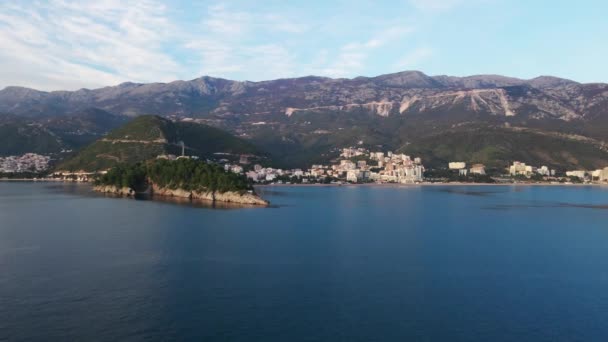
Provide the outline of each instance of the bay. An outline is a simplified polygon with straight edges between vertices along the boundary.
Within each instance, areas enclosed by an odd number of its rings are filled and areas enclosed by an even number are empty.
[[[259,192],[274,205],[269,208],[216,208],[153,201],[109,198],[92,193],[87,185],[31,183],[0,183],[0,340],[23,341],[76,340],[109,341],[125,340],[286,341],[573,341],[608,340],[608,187],[549,186],[265,187]]]

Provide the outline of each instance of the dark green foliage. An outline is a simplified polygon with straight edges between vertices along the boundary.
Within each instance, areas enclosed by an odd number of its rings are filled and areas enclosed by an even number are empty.
[[[107,169],[120,163],[126,163],[131,164],[155,158],[162,154],[181,154],[180,142],[184,141],[187,155],[205,158],[212,158],[216,152],[231,153],[236,155],[243,154],[261,154],[253,145],[226,132],[203,124],[179,122],[175,122],[156,116],[140,116],[123,126],[109,133],[108,135],[83,149],[73,158],[58,166],[59,170],[80,170],[93,171]]]
[[[0,156],[7,155],[19,155],[30,152],[41,154],[46,154],[59,152],[62,147],[62,142],[53,133],[41,126],[22,122],[12,122],[4,124],[0,123]]]
[[[154,158],[161,154],[167,153],[163,144],[152,143],[148,144],[138,143],[127,143],[123,142],[115,143],[103,141],[97,141],[84,149],[73,158],[59,165],[58,169],[62,170],[73,171],[85,170],[88,171],[105,170],[121,163],[133,164]]]
[[[175,131],[172,127],[172,122],[157,116],[144,115],[137,118],[117,129],[110,132],[106,137],[108,139],[121,139],[147,141],[152,141],[158,139],[166,139],[171,141],[175,140],[176,136]]]
[[[4,173],[0,172],[0,179],[4,178],[5,179],[28,179],[41,178],[47,175],[46,173],[30,172],[9,173]]]
[[[57,154],[63,149],[67,150],[80,148],[96,140],[109,130],[117,127],[128,120],[124,117],[118,116],[99,110],[92,109],[80,112],[74,115],[45,118],[28,118],[11,115],[0,115],[0,155],[19,155],[30,152],[41,154]]]
[[[147,182],[147,169],[145,165],[141,163],[131,165],[121,164],[116,166],[100,177],[96,182],[97,185],[112,185],[118,187],[124,187],[131,188],[137,191],[145,189]]]
[[[147,187],[147,183],[151,182],[159,186],[174,189],[183,189],[189,191],[215,191],[219,192],[234,191],[238,192],[250,190],[251,186],[245,176],[226,171],[219,165],[188,159],[180,159],[175,161],[163,160],[154,160],[146,163],[126,164],[119,164],[111,169],[97,180],[96,185],[111,185],[121,187],[129,187],[139,191]]]

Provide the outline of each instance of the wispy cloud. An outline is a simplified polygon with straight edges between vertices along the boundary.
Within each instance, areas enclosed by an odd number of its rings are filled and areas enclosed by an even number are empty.
[[[368,40],[361,42],[352,42],[342,46],[338,55],[332,63],[320,69],[322,74],[334,77],[347,77],[355,75],[363,70],[366,62],[370,55],[380,48],[392,42],[400,41],[407,35],[414,31],[411,27],[399,26],[392,26],[379,31]]]
[[[426,59],[432,56],[433,52],[431,48],[427,47],[419,47],[407,53],[398,60],[393,66],[394,69],[399,70],[410,70],[419,67],[420,63]]]
[[[363,74],[375,55],[384,54],[396,44],[402,44],[413,31],[413,26],[405,25],[403,17],[386,18],[357,33],[343,30],[328,30],[325,23],[332,20],[303,15],[289,7],[271,6],[248,6],[242,2],[223,2],[199,4],[190,8],[183,8],[162,0],[52,0],[31,2],[26,0],[0,2],[0,88],[9,85],[20,85],[46,90],[89,88],[112,85],[127,81],[138,82],[166,82],[178,79],[190,79],[203,75],[253,81],[315,74],[334,77],[350,77]],[[332,42],[324,42],[328,35],[332,36]]]
[[[71,89],[83,86],[99,86],[126,80],[143,81],[152,79],[163,80],[174,79],[177,64],[163,49],[163,42],[171,37],[172,28],[164,16],[165,6],[150,0],[119,1],[109,0],[87,3],[63,0],[54,0],[47,3],[34,3],[30,6],[0,5],[0,38],[3,48],[0,52],[0,62],[3,66],[0,73],[5,76],[18,72],[22,75],[14,83],[35,84],[42,88],[66,88]]]

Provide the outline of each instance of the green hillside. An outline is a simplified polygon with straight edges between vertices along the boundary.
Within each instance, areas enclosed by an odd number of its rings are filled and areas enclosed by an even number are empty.
[[[19,155],[30,152],[44,154],[56,153],[66,146],[57,135],[40,125],[16,121],[14,122],[0,123],[0,156],[11,155]]]
[[[575,136],[570,136],[532,130],[523,130],[501,127],[494,127],[476,125],[456,127],[422,137],[401,148],[397,151],[423,157],[426,166],[445,167],[449,161],[466,161],[470,163],[482,163],[490,167],[503,168],[515,161],[520,161],[533,165],[544,165],[561,170],[581,168],[590,169],[604,168],[608,163],[608,151],[595,141],[580,140]]]
[[[384,118],[361,111],[354,110],[347,113],[333,111],[321,112],[301,112],[288,119],[290,123],[273,126],[255,126],[248,132],[256,144],[265,149],[280,166],[293,167],[308,167],[314,163],[327,163],[338,155],[335,149],[350,146],[358,146],[374,150],[401,152],[422,157],[426,167],[445,167],[449,161],[462,160],[471,163],[483,163],[491,167],[503,168],[515,161],[520,161],[533,165],[546,165],[559,170],[583,168],[588,169],[604,168],[608,163],[608,151],[601,140],[584,137],[574,130],[560,129],[564,124],[562,119],[551,126],[551,130],[526,127],[526,123],[513,118],[507,124],[496,117],[469,114],[455,111],[451,117],[442,112]]]
[[[261,154],[259,150],[251,144],[228,133],[213,127],[194,123],[175,122],[156,116],[140,116],[81,150],[72,158],[59,165],[56,169],[74,171],[80,170],[91,171],[108,169],[120,163],[130,164],[155,158],[162,154],[181,154],[181,141],[185,144],[186,155],[207,158],[218,152],[234,154]]]
[[[74,150],[87,145],[98,139],[112,129],[119,127],[129,120],[125,117],[114,115],[98,109],[89,109],[76,112],[77,114],[52,117],[31,118],[12,115],[0,115],[0,156],[13,155],[19,155],[30,152],[49,155],[57,155],[63,150]]]
[[[183,159],[175,161],[159,160],[152,160],[146,163],[118,164],[96,180],[96,185],[109,185],[119,187],[127,187],[140,191],[145,190],[150,182],[164,188],[177,189],[182,189],[190,191],[217,191],[222,193],[228,191],[244,191],[253,189],[245,176],[224,170],[220,165],[189,159]]]

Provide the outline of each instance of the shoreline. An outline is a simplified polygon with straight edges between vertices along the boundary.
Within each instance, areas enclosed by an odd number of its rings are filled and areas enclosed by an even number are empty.
[[[68,181],[60,179],[42,179],[22,178],[0,178],[0,182],[55,182],[76,183],[85,183],[87,182]]]
[[[409,187],[432,186],[565,186],[586,187],[591,186],[608,187],[608,183],[581,183],[577,184],[557,183],[476,183],[451,182],[447,183],[432,182],[422,182],[417,184],[387,183],[370,183],[352,184],[354,183],[330,184],[313,183],[303,184],[255,184],[253,188],[278,187]],[[4,178],[0,178],[0,182],[13,182],[44,183],[70,183],[89,185],[93,186],[92,182],[56,179]]]
[[[439,186],[552,186],[575,187],[608,187],[608,184],[590,183],[583,184],[547,183],[463,183],[459,182],[441,183],[430,183],[411,184],[389,183],[374,183],[352,184],[268,184],[254,185],[254,188],[287,187],[401,187],[405,188],[414,187]]]
[[[209,201],[214,203],[218,202],[249,205],[253,205],[262,207],[266,207],[271,204],[254,192],[246,191],[242,192],[238,191],[201,191],[187,190],[180,188],[173,189],[160,187],[151,182],[145,191],[137,191],[132,188],[126,187],[119,187],[112,185],[95,185],[92,189],[96,192],[114,195],[122,197],[135,198],[135,197],[145,195],[151,198],[158,197],[179,198],[192,201],[201,200]]]

